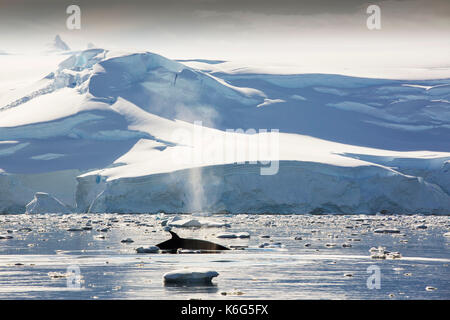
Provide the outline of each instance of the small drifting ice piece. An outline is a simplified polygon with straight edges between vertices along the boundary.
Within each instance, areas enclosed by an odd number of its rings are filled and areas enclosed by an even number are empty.
[[[71,273],[52,272],[49,272],[48,275],[50,278],[55,279],[61,278],[65,278],[71,275]]]
[[[281,243],[279,242],[276,242],[272,243],[263,243],[258,246],[260,248],[282,248],[286,247]]]
[[[402,255],[398,252],[393,252],[387,251],[385,247],[378,246],[380,247],[376,248],[372,247],[369,251],[371,252],[371,258],[374,259],[398,259],[402,258]]]
[[[167,221],[167,226],[173,227],[184,228],[214,228],[229,227],[229,224],[225,223],[206,220],[187,218],[184,219],[177,216]]]
[[[386,258],[391,259],[398,259],[402,258],[402,255],[398,252],[391,252],[387,254],[386,253]]]
[[[385,249],[387,248],[380,246],[377,248],[373,247],[368,250],[371,252],[381,252],[386,253]]]
[[[226,291],[219,293],[223,296],[232,295],[239,296],[244,295],[244,292],[240,291],[239,291],[235,289],[235,291],[228,292],[224,292]]]
[[[159,252],[159,248],[156,246],[150,246],[145,248],[143,247],[136,248],[136,252],[139,253],[157,253]]]
[[[379,228],[374,230],[374,233],[380,233],[391,234],[395,234],[400,233],[400,230],[393,228]]]
[[[347,277],[353,277],[353,274],[351,273],[345,273],[344,276]]]
[[[226,238],[231,239],[242,238],[240,239],[246,238],[250,238],[250,234],[247,232],[236,233],[232,233],[224,232],[226,233],[221,233],[216,236],[218,238]]]
[[[211,284],[213,278],[218,276],[220,274],[217,272],[212,270],[194,269],[195,270],[189,269],[180,269],[182,270],[177,270],[169,272],[163,275],[164,282],[172,284]]]
[[[126,239],[121,240],[121,243],[132,243],[135,241],[130,238],[128,238]]]
[[[374,252],[376,253],[372,253],[370,257],[373,259],[386,259],[386,254],[378,252]]]
[[[369,250],[371,254],[370,257],[373,259],[386,259],[386,255],[390,252],[385,250],[387,248],[379,246],[378,248],[373,247]]]

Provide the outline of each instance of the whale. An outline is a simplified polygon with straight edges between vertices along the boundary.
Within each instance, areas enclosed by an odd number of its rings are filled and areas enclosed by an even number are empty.
[[[169,231],[172,237],[171,239],[167,240],[156,245],[161,251],[177,252],[178,249],[195,250],[207,251],[211,251],[230,250],[230,249],[224,246],[211,242],[205,240],[191,239],[182,238],[172,231]]]

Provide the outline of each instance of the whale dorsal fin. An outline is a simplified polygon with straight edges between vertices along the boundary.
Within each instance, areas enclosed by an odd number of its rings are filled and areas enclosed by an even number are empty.
[[[172,239],[180,239],[180,237],[175,233],[171,231],[168,232],[172,235]]]

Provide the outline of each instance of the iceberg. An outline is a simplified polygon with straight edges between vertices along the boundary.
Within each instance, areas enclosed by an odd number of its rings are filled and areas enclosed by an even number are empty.
[[[26,205],[26,213],[30,214],[51,213],[63,213],[61,214],[73,213],[67,206],[57,199],[47,193],[37,192],[34,197],[32,201]]]
[[[70,47],[61,39],[60,35],[56,35],[52,43],[48,44],[47,46],[49,51],[52,52],[69,51],[70,49]]]

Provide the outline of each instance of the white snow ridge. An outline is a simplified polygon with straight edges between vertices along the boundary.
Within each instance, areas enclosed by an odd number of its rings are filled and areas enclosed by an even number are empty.
[[[69,55],[55,70],[48,70],[47,76],[31,85],[0,93],[0,213],[70,212],[72,207],[77,212],[184,213],[203,212],[256,213],[375,213],[379,212],[448,214],[450,210],[450,115],[450,80],[403,80],[373,79],[321,74],[235,73],[217,69],[200,70],[150,52],[118,53],[96,47]],[[241,154],[229,152],[254,143],[257,153],[247,148]],[[54,45],[61,50],[70,50],[58,36]],[[263,169],[274,169],[268,174],[262,174]],[[192,220],[187,225],[202,223]]]

